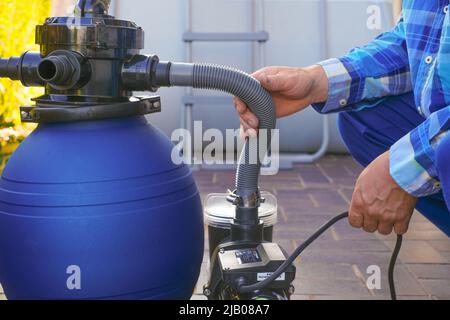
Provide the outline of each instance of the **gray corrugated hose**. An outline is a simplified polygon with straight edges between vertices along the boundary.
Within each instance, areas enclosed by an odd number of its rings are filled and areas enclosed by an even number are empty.
[[[247,139],[238,164],[236,179],[237,196],[246,197],[258,191],[258,180],[260,172],[262,159],[270,149],[272,132],[276,125],[276,119],[275,108],[270,94],[263,88],[259,82],[248,74],[232,68],[222,66],[206,64],[195,64],[173,63],[170,67],[170,85],[175,86],[191,86],[195,88],[210,89],[224,91],[238,97],[245,102],[258,118],[260,123],[259,130],[267,130],[267,145],[260,147],[258,141]]]

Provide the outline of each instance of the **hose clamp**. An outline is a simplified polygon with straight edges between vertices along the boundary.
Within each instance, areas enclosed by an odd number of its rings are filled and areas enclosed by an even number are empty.
[[[265,201],[266,199],[261,196],[261,193],[259,187],[258,190],[245,196],[238,195],[237,193],[237,189],[233,190],[234,191],[228,190],[228,192],[227,201],[231,203],[237,207],[250,208],[260,207]]]

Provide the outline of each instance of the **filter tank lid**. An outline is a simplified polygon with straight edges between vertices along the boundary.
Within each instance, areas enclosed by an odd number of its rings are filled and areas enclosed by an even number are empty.
[[[204,207],[205,213],[205,221],[209,226],[213,226],[225,228],[230,226],[235,216],[236,207],[227,200],[228,193],[214,193],[207,196]],[[275,196],[268,192],[261,192],[261,196],[266,200],[259,208],[259,216],[266,227],[272,226],[277,223],[277,200]]]

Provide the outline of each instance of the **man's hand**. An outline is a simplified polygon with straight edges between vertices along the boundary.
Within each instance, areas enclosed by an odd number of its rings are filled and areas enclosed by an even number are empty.
[[[349,217],[349,221],[352,226],[358,228],[362,228],[368,232],[378,232],[385,235],[390,234],[394,228],[396,234],[403,234],[407,232],[410,220],[416,204],[417,199],[410,195],[401,188],[390,175],[389,170],[389,152],[386,152],[371,163],[361,174],[356,184],[350,208]]]
[[[326,101],[328,94],[328,80],[325,72],[320,65],[315,65],[307,68],[275,67],[267,67],[256,72],[252,76],[261,82],[262,86],[271,94],[276,108],[277,117],[282,117],[290,115],[303,109],[313,103]],[[259,123],[257,118],[241,99],[235,98],[235,105],[241,120],[241,132],[246,135],[250,129],[257,130]]]

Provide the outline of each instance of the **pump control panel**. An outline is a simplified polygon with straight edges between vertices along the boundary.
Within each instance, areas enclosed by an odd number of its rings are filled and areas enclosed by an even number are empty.
[[[214,264],[213,270],[214,276],[211,277],[211,281],[206,287],[207,291],[211,292],[210,298],[215,299],[220,298],[233,299],[234,296],[241,298],[250,299],[254,296],[260,297],[261,292],[257,292],[251,293],[244,297],[237,292],[240,286],[253,284],[261,281],[272,275],[287,259],[287,255],[277,243],[233,243],[231,242],[220,245],[218,251]],[[290,265],[283,274],[272,282],[269,286],[265,287],[265,296],[267,296],[267,292],[272,292],[269,297],[283,297],[288,298],[293,289],[291,284],[294,281],[296,269],[294,265]]]

